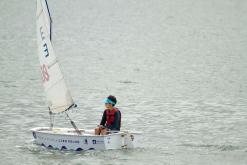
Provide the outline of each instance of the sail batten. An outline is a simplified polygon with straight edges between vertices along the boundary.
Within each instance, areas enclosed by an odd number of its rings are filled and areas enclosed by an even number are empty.
[[[55,61],[54,61],[49,64],[47,64],[48,69],[52,68],[52,66],[54,66],[57,62],[58,64],[57,60]]]
[[[40,15],[41,17],[42,11],[43,10],[39,11],[39,14],[37,14],[36,19],[39,19]],[[37,13],[38,13],[38,12],[37,11]]]
[[[50,12],[46,0],[37,0],[37,14],[36,18],[37,30],[38,55],[39,56],[40,66],[43,82],[44,90],[46,95],[49,108],[53,113],[57,113],[65,111],[69,109],[74,103],[72,97],[68,88],[65,82],[64,77],[61,71],[57,60],[55,54],[52,44],[51,40],[52,22]]]
[[[57,84],[61,81],[65,79],[63,77],[56,82],[52,84],[52,85],[45,89],[46,91],[50,91],[48,90],[55,86],[57,85],[55,84]]]

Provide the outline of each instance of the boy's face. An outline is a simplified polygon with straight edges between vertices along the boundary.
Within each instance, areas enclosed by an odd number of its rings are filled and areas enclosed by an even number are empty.
[[[113,108],[112,104],[108,103],[105,103],[105,107],[108,109],[112,109]]]

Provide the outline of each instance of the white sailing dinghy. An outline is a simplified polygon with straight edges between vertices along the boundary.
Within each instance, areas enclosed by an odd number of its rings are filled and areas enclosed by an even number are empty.
[[[31,129],[36,144],[38,144],[50,148],[65,150],[74,150],[78,151],[85,150],[93,150],[91,149],[100,150],[114,149],[129,148],[135,148],[140,146],[141,133],[135,132],[126,131],[122,131],[111,133],[107,135],[94,135],[94,130],[78,129],[73,121],[69,117],[66,111],[70,110],[76,106],[68,89],[56,58],[53,48],[51,40],[52,32],[52,22],[47,2],[46,0],[37,0],[37,30],[38,52],[42,75],[43,79],[43,83],[48,102],[49,111],[51,122],[50,127],[39,127]],[[64,113],[68,117],[73,128],[53,128],[53,122],[52,117],[58,113]]]

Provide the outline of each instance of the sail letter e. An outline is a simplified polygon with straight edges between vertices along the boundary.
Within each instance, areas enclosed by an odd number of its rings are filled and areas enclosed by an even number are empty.
[[[40,29],[40,33],[42,41],[45,39],[45,38],[42,27],[41,25]]]
[[[43,82],[48,81],[49,81],[49,77],[51,76],[49,76],[47,68],[45,64],[44,63],[41,67],[42,76],[43,80]]]

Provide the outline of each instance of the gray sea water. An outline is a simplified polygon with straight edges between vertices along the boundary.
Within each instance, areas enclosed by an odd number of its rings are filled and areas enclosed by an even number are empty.
[[[118,106],[122,112],[122,129],[142,131],[144,135],[142,148],[130,150],[72,152],[65,152],[43,148],[34,144],[30,129],[39,126],[49,126],[49,117],[42,84],[37,53],[36,36],[36,0],[0,0],[0,108],[0,164],[7,165],[46,165],[50,164],[61,165],[67,164],[76,165],[82,164],[89,165],[105,164],[120,165],[124,164],[147,165],[247,165],[247,14],[247,1],[241,0],[130,0],[58,0],[48,0],[53,20],[53,45],[66,81],[79,108],[70,112],[72,118],[80,128],[93,128],[99,123],[104,107],[103,99],[111,93],[118,98]],[[57,115],[54,126],[70,127],[69,123],[63,115]]]

